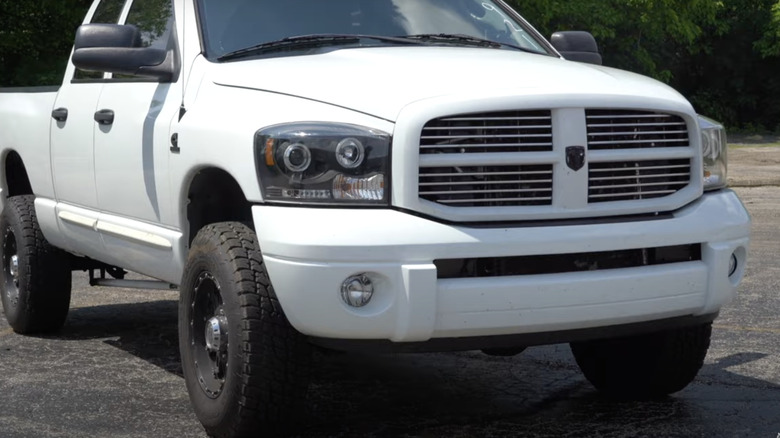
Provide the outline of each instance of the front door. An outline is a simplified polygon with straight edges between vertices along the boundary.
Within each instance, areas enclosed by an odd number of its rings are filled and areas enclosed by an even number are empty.
[[[98,100],[96,111],[101,114],[102,121],[94,125],[94,159],[97,202],[101,213],[97,226],[101,234],[108,253],[115,257],[114,263],[129,269],[154,274],[157,269],[169,265],[177,230],[160,224],[171,222],[172,208],[168,170],[172,126],[177,122],[182,93],[180,83],[159,83],[154,79],[114,74],[110,81],[106,83]],[[176,51],[174,11],[170,0],[132,0],[125,23],[139,27],[145,46]]]

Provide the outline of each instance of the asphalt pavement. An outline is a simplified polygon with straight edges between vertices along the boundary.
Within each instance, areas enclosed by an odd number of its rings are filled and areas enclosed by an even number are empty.
[[[780,226],[780,180],[780,148],[760,148],[758,153],[742,147],[731,151],[730,179],[753,217],[753,239],[746,278],[734,303],[724,309],[715,325],[711,349],[697,380],[684,390],[668,398],[650,402],[620,403],[600,398],[579,371],[566,345],[537,347],[511,358],[488,357],[478,352],[402,355],[319,354],[306,412],[301,412],[302,437],[681,437],[780,437]],[[0,438],[43,437],[205,437],[191,409],[181,373],[176,334],[177,293],[87,287],[85,274],[75,276],[72,308],[65,328],[57,336],[29,337],[13,334],[3,316],[0,323]]]

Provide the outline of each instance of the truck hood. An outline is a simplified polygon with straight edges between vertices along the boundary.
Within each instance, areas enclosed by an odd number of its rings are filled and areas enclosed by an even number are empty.
[[[327,103],[392,121],[396,120],[400,111],[409,104],[423,100],[446,96],[467,96],[496,94],[521,96],[531,94],[624,96],[685,102],[684,98],[668,86],[649,78],[624,71],[516,51],[476,48],[424,47],[386,47],[336,50],[316,55],[292,56],[214,64],[211,79],[217,85],[252,89],[283,94]]]

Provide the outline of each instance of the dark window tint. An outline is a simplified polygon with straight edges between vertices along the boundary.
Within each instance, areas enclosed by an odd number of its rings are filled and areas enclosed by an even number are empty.
[[[141,33],[142,42],[144,47],[149,47],[157,49],[168,49],[171,42],[171,37],[174,27],[174,19],[173,8],[171,0],[134,0],[128,14],[125,24],[136,26]],[[130,75],[118,74],[114,74],[112,78],[121,80],[132,79],[149,79],[147,78]]]
[[[126,0],[102,0],[98,6],[90,22],[91,23],[99,23],[114,24],[118,23],[122,11]],[[103,78],[103,73],[101,72],[84,71],[77,68],[73,79],[99,79]]]
[[[526,24],[517,19],[504,3],[490,0],[199,0],[199,12],[208,55],[212,59],[238,49],[290,37],[317,34],[355,34],[389,36],[404,36],[434,34],[449,34],[464,35],[519,47],[540,54],[548,54],[544,44]]]
[[[103,0],[99,5],[90,23],[118,23],[122,11],[126,0]]]
[[[134,0],[127,17],[126,24],[135,25],[141,32],[143,43],[145,47],[151,47],[159,49],[167,49],[169,44],[174,21],[173,18],[173,9],[171,0]]]

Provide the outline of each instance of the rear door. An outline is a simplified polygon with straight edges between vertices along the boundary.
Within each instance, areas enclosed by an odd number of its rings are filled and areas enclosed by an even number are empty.
[[[66,70],[64,82],[57,96],[52,114],[51,143],[51,160],[55,191],[57,215],[62,235],[67,241],[66,246],[75,251],[87,254],[99,254],[102,250],[102,244],[95,231],[95,225],[98,214],[98,205],[94,166],[93,142],[94,140],[95,114],[99,97],[108,74],[100,72],[88,72],[77,69],[71,64]],[[101,0],[94,8],[90,23],[119,23],[125,9],[125,0]]]

